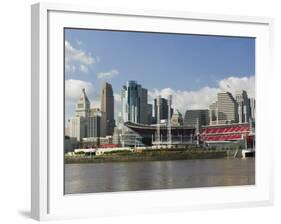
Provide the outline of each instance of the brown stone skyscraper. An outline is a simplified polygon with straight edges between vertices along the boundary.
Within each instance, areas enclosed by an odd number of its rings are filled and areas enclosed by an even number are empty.
[[[110,84],[106,82],[106,83],[103,84],[101,91],[101,111],[105,112],[106,120],[106,135],[112,135],[114,130],[115,125],[114,114],[114,99],[113,92],[111,84]]]

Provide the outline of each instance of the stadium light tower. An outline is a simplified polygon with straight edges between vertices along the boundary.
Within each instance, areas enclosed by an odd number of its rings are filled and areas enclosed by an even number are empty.
[[[216,108],[216,123],[218,126],[219,122],[219,110],[217,106]]]
[[[247,107],[248,106],[244,105],[244,115],[245,115],[244,119],[244,123],[248,123],[247,116]]]
[[[197,145],[199,145],[200,141],[199,142],[200,135],[199,124],[199,120],[197,117],[196,122],[196,131],[197,141]]]
[[[239,122],[241,125],[242,121],[242,104],[240,101],[238,104],[238,112]]]
[[[172,141],[171,126],[171,111],[172,99],[172,95],[169,95],[168,98],[168,115],[167,130],[167,141],[168,147],[171,147],[172,145]]]
[[[160,147],[160,143],[161,145],[160,140],[160,108],[161,100],[161,96],[160,94],[157,98],[157,145],[159,149]]]

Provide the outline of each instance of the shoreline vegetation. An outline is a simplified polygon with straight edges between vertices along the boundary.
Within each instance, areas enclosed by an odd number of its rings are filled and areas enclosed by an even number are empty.
[[[103,154],[98,156],[89,154],[81,153],[77,153],[73,155],[65,155],[64,160],[65,164],[84,163],[92,163],[115,162],[126,162],[149,161],[157,161],[180,160],[203,159],[211,159],[224,158],[228,156],[228,151],[220,149],[212,149],[208,150],[199,148],[193,149],[149,149],[133,152],[129,150],[123,150],[107,152]]]

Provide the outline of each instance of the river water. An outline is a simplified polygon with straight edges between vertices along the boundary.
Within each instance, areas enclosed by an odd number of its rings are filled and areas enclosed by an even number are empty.
[[[82,193],[109,192],[161,189],[187,188],[196,187],[230,186],[233,185],[251,185],[255,184],[255,158],[239,159],[211,159],[189,160],[159,161],[124,162],[100,163],[78,164],[65,164],[65,194]]]

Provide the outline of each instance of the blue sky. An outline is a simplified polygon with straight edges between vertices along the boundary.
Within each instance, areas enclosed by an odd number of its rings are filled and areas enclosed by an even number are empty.
[[[153,89],[157,92],[173,91],[178,92],[182,91],[195,93],[201,91],[205,88],[215,89],[219,88],[222,80],[226,80],[232,77],[241,80],[249,79],[255,75],[255,39],[251,38],[208,36],[173,34],[146,33],[140,32],[125,32],[77,29],[65,29],[65,33],[66,49],[65,53],[66,59],[66,69],[65,76],[66,82],[69,80],[77,80],[81,81],[80,86],[86,83],[89,87],[90,97],[98,106],[99,89],[102,82],[107,81],[112,84],[117,99],[122,86],[129,80],[136,80],[146,88],[152,91]],[[73,109],[66,109],[66,114],[73,113]],[[254,83],[251,78],[252,86]],[[153,93],[149,94],[152,98]]]

